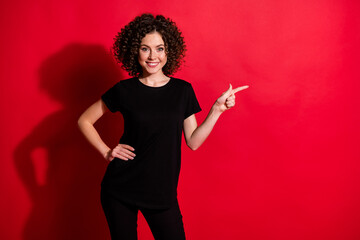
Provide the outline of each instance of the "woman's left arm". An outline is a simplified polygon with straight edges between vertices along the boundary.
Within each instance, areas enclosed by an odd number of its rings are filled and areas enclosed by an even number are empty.
[[[223,112],[235,106],[235,93],[236,93],[249,87],[248,86],[244,86],[232,89],[231,83],[229,89],[220,96],[213,105],[203,123],[199,126],[197,126],[197,122],[194,114],[190,116],[184,120],[184,132],[185,140],[190,149],[195,150],[199,148],[209,135],[218,119]]]

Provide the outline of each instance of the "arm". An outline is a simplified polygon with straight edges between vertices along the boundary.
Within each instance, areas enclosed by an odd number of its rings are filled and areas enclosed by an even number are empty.
[[[131,151],[135,151],[132,147],[128,145],[122,144],[117,145],[114,149],[109,148],[103,141],[94,126],[95,122],[104,114],[109,111],[103,101],[100,99],[92,105],[82,114],[78,120],[78,125],[81,131],[84,135],[86,139],[90,142],[90,144],[96,148],[104,158],[110,161],[114,159],[115,157],[119,158],[123,160],[133,159],[136,155]]]
[[[231,108],[235,105],[235,93],[242,90],[248,88],[248,86],[244,86],[232,89],[231,83],[229,89],[220,96],[216,101],[210,110],[206,118],[203,123],[199,126],[197,126],[197,122],[194,114],[190,116],[184,120],[184,132],[185,140],[188,146],[193,150],[199,148],[209,135],[220,116],[223,112]]]

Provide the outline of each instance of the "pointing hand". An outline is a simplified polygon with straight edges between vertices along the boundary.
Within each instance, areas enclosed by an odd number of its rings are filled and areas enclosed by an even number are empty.
[[[236,89],[233,89],[231,84],[230,83],[229,89],[222,94],[216,101],[215,104],[220,110],[222,112],[231,108],[234,106],[235,106],[235,93],[246,89],[250,86],[247,85],[235,88]]]

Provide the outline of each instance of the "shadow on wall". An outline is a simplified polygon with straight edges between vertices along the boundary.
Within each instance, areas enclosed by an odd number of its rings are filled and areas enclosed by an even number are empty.
[[[23,239],[50,239],[54,240],[75,239],[104,239],[109,236],[105,218],[102,212],[100,201],[100,184],[107,165],[100,155],[87,142],[78,129],[77,120],[81,113],[122,77],[117,65],[108,51],[99,45],[70,44],[57,53],[49,57],[41,66],[39,71],[40,87],[53,99],[61,103],[64,108],[49,115],[17,146],[14,155],[16,168],[32,202],[32,209],[23,230]],[[120,115],[107,114],[96,123],[96,127],[104,140],[111,147],[117,144],[118,140],[122,133],[123,120]]]

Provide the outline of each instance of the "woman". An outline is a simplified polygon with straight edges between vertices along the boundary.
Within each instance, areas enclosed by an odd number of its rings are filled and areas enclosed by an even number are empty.
[[[212,107],[207,117],[201,125],[197,125],[195,114],[201,110],[191,84],[182,80],[170,77],[180,66],[186,49],[181,33],[174,22],[160,15],[143,14],[137,17],[120,31],[115,39],[114,48],[114,54],[117,59],[133,78],[121,81],[108,90],[102,97],[82,114],[78,122],[80,129],[88,140],[103,156],[109,163],[101,185],[101,202],[109,227],[112,239],[137,239],[137,214],[139,210],[143,213],[155,238],[168,240],[185,239],[182,217],[179,208],[177,198],[177,186],[180,167],[180,157],[182,130],[184,134],[186,143],[192,150],[196,150],[205,140],[210,133],[220,115],[235,105],[235,93],[248,87],[244,86],[235,89],[231,87],[218,98]],[[124,132],[119,144],[113,150],[103,142],[93,125],[101,116],[109,110],[113,112],[120,111],[124,118]]]

